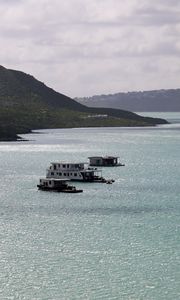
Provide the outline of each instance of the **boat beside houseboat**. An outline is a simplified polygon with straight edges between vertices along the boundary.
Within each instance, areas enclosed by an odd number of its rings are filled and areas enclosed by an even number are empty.
[[[68,179],[63,179],[45,178],[40,178],[39,183],[37,186],[40,190],[47,191],[51,191],[67,193],[79,193],[84,191],[79,189],[78,188],[77,190],[75,186],[68,185]]]
[[[125,164],[124,164],[119,161],[119,157],[115,156],[94,156],[92,157],[88,157],[89,161],[89,165],[92,166],[109,167],[121,166],[125,166]]]

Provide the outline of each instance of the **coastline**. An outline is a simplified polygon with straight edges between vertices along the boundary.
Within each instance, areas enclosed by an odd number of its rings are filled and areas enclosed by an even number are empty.
[[[25,142],[30,140],[26,139],[25,139],[20,136],[20,135],[27,134],[32,134],[30,133],[37,134],[43,134],[43,133],[38,131],[38,130],[59,129],[65,129],[82,128],[102,128],[102,127],[106,128],[110,127],[129,128],[135,128],[142,127],[140,128],[151,127],[155,127],[159,125],[172,124],[166,120],[162,120],[166,122],[164,122],[155,124],[141,124],[133,125],[131,124],[124,126],[124,124],[117,126],[89,126],[83,127],[85,126],[68,127],[44,128],[32,129],[28,131],[24,132],[17,133],[15,136],[8,136],[0,137],[0,143],[3,142]]]

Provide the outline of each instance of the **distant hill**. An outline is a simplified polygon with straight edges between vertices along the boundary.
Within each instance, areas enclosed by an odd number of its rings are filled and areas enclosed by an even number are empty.
[[[106,107],[120,109],[128,110],[136,112],[173,112],[180,111],[180,89],[171,89],[167,90],[157,90],[151,91],[137,92],[119,93],[107,95],[97,95],[90,97],[79,98],[75,98],[75,100],[82,104],[93,107]]]
[[[17,139],[17,134],[27,133],[34,129],[55,128],[89,127],[108,126],[108,127],[117,126],[146,126],[167,123],[165,120],[154,118],[143,117],[128,111],[116,109],[102,108],[93,108],[87,107],[68,97],[55,91],[36,79],[32,76],[20,71],[10,70],[0,66],[0,140],[13,140]]]

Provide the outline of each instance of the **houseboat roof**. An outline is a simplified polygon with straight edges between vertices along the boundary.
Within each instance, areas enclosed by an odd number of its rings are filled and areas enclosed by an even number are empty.
[[[87,158],[91,159],[96,158],[106,159],[110,159],[119,158],[119,156],[92,156]]]

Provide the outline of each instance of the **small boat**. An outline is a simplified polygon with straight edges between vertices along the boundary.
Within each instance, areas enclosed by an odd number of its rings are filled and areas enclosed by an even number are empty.
[[[45,178],[40,178],[39,184],[37,186],[40,190],[47,191],[51,191],[67,193],[79,193],[84,191],[80,189],[76,189],[76,188],[77,187],[68,185],[68,179],[63,179]]]
[[[92,166],[109,167],[121,166],[125,166],[125,164],[124,164],[119,161],[119,157],[113,156],[95,156],[93,157],[88,157],[89,161],[89,165]]]
[[[113,184],[111,183],[116,182],[112,179],[108,179],[110,180],[106,180],[106,184]]]

